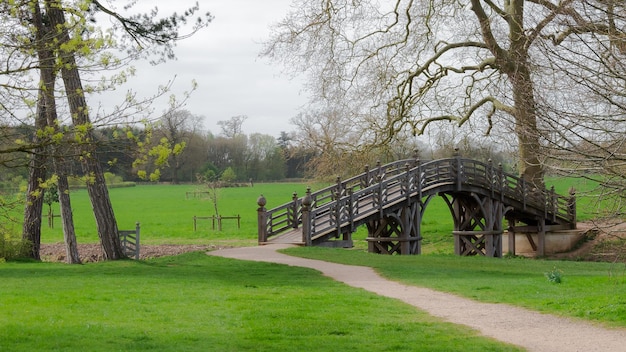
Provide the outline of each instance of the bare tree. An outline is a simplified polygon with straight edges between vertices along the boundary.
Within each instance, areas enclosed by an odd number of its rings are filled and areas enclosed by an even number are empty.
[[[300,148],[313,152],[315,156],[309,161],[309,167],[319,179],[334,180],[337,176],[344,177],[362,171],[363,165],[375,161],[383,156],[370,150],[363,148],[361,144],[367,131],[355,129],[356,116],[338,106],[336,107],[327,107],[298,114],[290,121],[298,128],[294,139]],[[378,154],[375,158],[374,154]]]
[[[548,46],[563,48],[573,52],[579,47],[595,48],[588,41],[622,44],[624,35],[623,17],[618,17],[615,8],[624,6],[614,0],[522,0],[488,1],[472,0],[467,3],[451,0],[397,0],[392,2],[335,0],[320,2],[297,0],[293,10],[276,27],[262,54],[286,64],[297,72],[309,72],[310,87],[315,99],[349,102],[354,110],[362,112],[359,127],[376,133],[370,143],[385,144],[403,130],[419,135],[432,123],[443,120],[462,125],[472,122],[488,134],[496,124],[506,125],[517,138],[512,141],[519,149],[519,172],[529,181],[542,185],[545,165],[545,134],[568,126],[554,126],[543,119],[545,104],[560,104],[563,111],[563,100],[545,98],[566,95],[559,83],[566,67],[553,64],[560,61],[553,50],[542,50]]]
[[[161,118],[158,127],[159,134],[166,138],[174,147],[174,152],[170,154],[170,158],[171,181],[175,184],[179,183],[179,173],[185,162],[185,154],[183,151],[187,145],[191,144],[193,138],[198,136],[202,121],[202,116],[194,115],[190,112],[186,110],[174,110],[164,114]]]
[[[240,115],[229,118],[229,120],[221,120],[216,123],[221,127],[222,133],[225,137],[230,138],[234,138],[238,136],[243,134],[243,130],[242,128],[243,124],[249,117],[245,115]]]

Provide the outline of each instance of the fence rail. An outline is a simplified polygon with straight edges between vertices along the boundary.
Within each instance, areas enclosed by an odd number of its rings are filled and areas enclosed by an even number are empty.
[[[237,220],[237,228],[240,229],[241,218],[240,215],[234,216],[218,216],[212,215],[214,216],[194,216],[193,219],[193,226],[194,232],[197,231],[197,221],[200,220],[212,220],[212,229],[215,229],[215,225],[217,221],[218,226],[218,230],[221,231],[222,229],[222,220]]]

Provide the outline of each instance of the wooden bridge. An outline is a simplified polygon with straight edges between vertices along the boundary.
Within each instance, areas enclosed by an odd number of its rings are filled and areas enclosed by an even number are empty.
[[[375,253],[396,254],[421,254],[421,224],[426,207],[435,196],[442,196],[451,211],[454,222],[455,253],[459,255],[482,255],[494,257],[502,257],[502,238],[505,220],[508,224],[509,252],[515,254],[515,232],[537,233],[537,244],[529,234],[528,239],[538,255],[545,255],[545,233],[549,231],[572,229],[576,227],[575,196],[573,189],[568,196],[557,195],[553,189],[537,189],[520,177],[504,172],[502,167],[457,156],[452,158],[436,160],[422,163],[417,159],[402,160],[370,169],[366,167],[364,173],[343,181],[338,179],[335,185],[313,192],[308,188],[305,196],[300,198],[294,193],[291,202],[269,210],[265,209],[266,201],[262,194],[258,200],[258,240],[260,245],[271,243],[291,243],[309,246],[314,245],[352,247],[352,234],[359,225],[367,225],[369,251]]]

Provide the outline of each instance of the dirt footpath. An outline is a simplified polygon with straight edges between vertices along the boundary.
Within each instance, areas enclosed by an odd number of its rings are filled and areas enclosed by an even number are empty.
[[[327,276],[351,286],[364,289],[380,295],[401,300],[446,321],[471,327],[492,338],[538,352],[570,351],[591,352],[626,351],[626,329],[607,329],[585,322],[562,318],[502,304],[479,303],[465,298],[424,288],[409,286],[385,279],[379,275],[371,268],[330,263],[322,261],[294,257],[275,252],[290,245],[268,245],[252,247],[223,249],[209,252],[209,255],[245,260],[271,262],[315,269]]]

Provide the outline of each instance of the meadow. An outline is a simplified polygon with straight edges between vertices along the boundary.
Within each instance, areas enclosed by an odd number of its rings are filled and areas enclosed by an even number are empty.
[[[338,283],[312,270],[273,264],[241,261],[208,256],[203,253],[190,253],[178,256],[158,258],[145,261],[120,261],[73,266],[57,263],[0,263],[0,351],[297,351],[516,351],[520,350],[478,335],[471,329],[442,322],[404,304]]]
[[[257,198],[263,193],[268,199],[268,207],[276,206],[290,200],[293,192],[298,191],[303,195],[307,185],[286,183],[256,184],[252,187],[239,187],[223,188],[218,190],[218,211],[222,217],[233,217],[240,216],[240,229],[235,219],[223,219],[222,231],[218,230],[216,222],[214,230],[211,219],[198,219],[195,232],[193,217],[208,217],[216,215],[213,203],[207,195],[193,192],[207,192],[206,188],[199,185],[141,185],[134,187],[110,188],[109,192],[118,224],[119,229],[134,229],[137,221],[141,227],[142,242],[146,244],[204,244],[218,242],[252,245],[257,242]],[[86,190],[80,189],[71,192],[73,213],[78,243],[94,243],[98,241],[95,224]],[[48,228],[46,218],[42,230],[42,242],[46,243],[61,242],[63,238],[60,221],[57,217],[54,228]],[[53,204],[53,212],[59,215],[58,204]]]
[[[481,336],[464,327],[445,323],[407,305],[335,282],[310,269],[213,257],[197,252],[173,257],[69,265],[60,263],[14,262],[0,264],[0,350],[23,351],[41,350],[56,351],[149,351],[300,351],[304,349],[314,351],[513,351],[519,349]],[[429,287],[484,301],[513,304],[544,312],[593,321],[611,326],[626,327],[626,268],[623,263],[591,263],[512,258],[455,257],[452,253],[452,221],[444,202],[432,201],[427,210],[424,222],[424,256],[386,256],[367,253],[363,229],[356,232],[354,249],[296,248],[288,250],[290,254],[350,264],[372,266],[383,275],[409,284]],[[263,193],[270,208],[289,201],[293,192],[304,193],[307,184],[256,184],[252,187],[220,189],[218,205],[222,216],[241,215],[241,228],[232,220],[224,222],[222,232],[211,228],[210,220],[198,221],[198,231],[193,231],[193,216],[213,216],[213,205],[209,200],[185,196],[186,192],[203,191],[194,185],[150,185],[110,189],[111,197],[120,229],[132,229],[136,221],[141,223],[143,244],[256,245],[256,199]],[[95,226],[85,190],[72,191],[72,201],[79,243],[97,243]],[[49,243],[62,241],[60,225],[53,229],[43,226],[43,241]],[[557,273],[562,280],[559,285],[547,279],[548,273]],[[594,215],[579,207],[579,217],[590,217]],[[560,184],[566,191],[569,185]]]
[[[218,212],[223,217],[240,217],[240,228],[237,227],[237,220],[225,219],[220,232],[210,219],[197,219],[195,230],[193,217],[209,217],[215,215],[214,205],[205,194],[195,193],[208,191],[200,185],[163,185],[151,184],[120,188],[109,188],[110,195],[119,228],[127,230],[134,229],[137,221],[141,226],[142,243],[149,244],[255,245],[257,241],[257,198],[263,194],[267,201],[267,209],[289,202],[294,192],[303,197],[308,186],[313,190],[322,188],[327,185],[312,183],[257,183],[252,187],[234,187],[218,189]],[[427,207],[423,221],[423,253],[452,253],[452,235],[453,223],[448,208],[440,197],[436,197]],[[86,189],[72,190],[71,199],[78,243],[98,243],[95,223]],[[63,242],[63,238],[60,219],[56,218],[54,228],[47,227],[47,218],[43,218],[42,242],[47,243]],[[557,192],[566,195],[570,186],[584,191],[593,187],[586,182],[572,179],[565,182],[557,180],[548,181],[548,186],[554,185]],[[593,197],[578,197],[578,220],[586,220],[593,217],[594,201]],[[365,229],[361,227],[354,236],[357,248],[365,248],[366,244],[358,239],[367,237]],[[54,214],[59,214],[58,204],[53,202],[52,206]],[[20,214],[16,212],[15,217],[19,220]],[[22,228],[17,223],[15,228]]]

